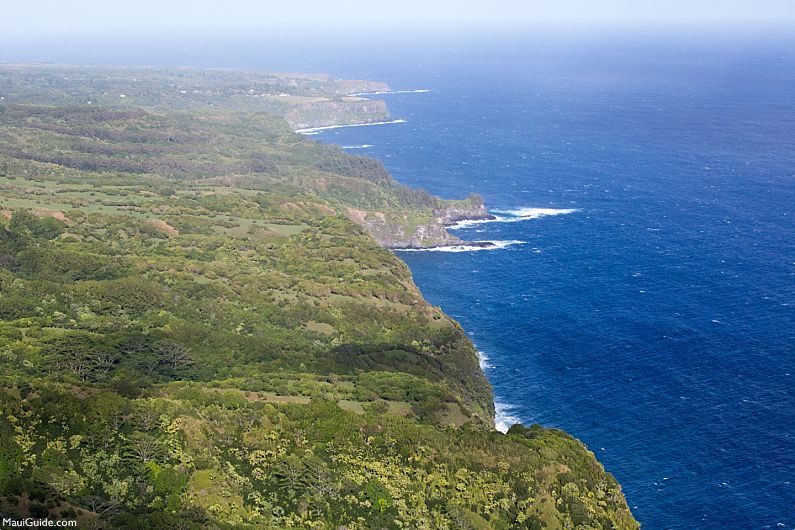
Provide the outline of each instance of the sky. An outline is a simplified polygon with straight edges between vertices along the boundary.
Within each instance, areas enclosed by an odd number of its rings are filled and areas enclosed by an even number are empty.
[[[701,23],[706,24],[795,24],[795,0],[416,0],[291,0],[0,0],[0,34],[34,38],[39,35],[78,35],[123,32],[131,33],[177,31],[252,31],[379,28],[391,31],[425,28],[453,29],[458,28],[498,28],[502,26],[641,24]]]

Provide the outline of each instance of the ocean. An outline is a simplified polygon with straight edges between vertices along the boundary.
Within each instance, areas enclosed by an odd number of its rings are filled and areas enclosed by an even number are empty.
[[[399,181],[451,199],[478,192],[502,220],[455,229],[462,239],[500,241],[497,251],[401,252],[425,297],[461,323],[483,355],[483,365],[494,388],[501,429],[516,421],[561,428],[584,441],[622,485],[634,513],[645,529],[718,529],[795,528],[795,38],[723,34],[697,29],[676,35],[614,35],[561,37],[404,35],[398,44],[356,34],[345,42],[317,35],[283,43],[278,37],[201,35],[138,39],[97,46],[89,40],[6,42],[0,48],[0,60],[213,67],[326,72],[336,76],[381,80],[407,92],[385,95],[397,124],[324,130],[311,138],[345,146],[349,152],[379,158]]]
[[[492,251],[400,252],[425,297],[461,323],[482,354],[484,367],[494,387],[500,428],[519,422],[562,428],[584,441],[622,485],[636,517],[646,529],[690,528],[707,529],[795,528],[795,48],[756,42],[726,47],[716,44],[607,44],[566,48],[539,45],[441,58],[430,56],[382,75],[395,89],[427,91],[384,95],[398,124],[325,130],[312,138],[341,145],[353,153],[379,158],[399,181],[451,199],[479,192],[499,221],[461,226],[454,233],[466,240],[499,242]]]

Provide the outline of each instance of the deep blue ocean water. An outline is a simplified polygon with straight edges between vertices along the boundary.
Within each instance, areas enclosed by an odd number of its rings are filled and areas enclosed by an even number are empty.
[[[427,58],[387,77],[395,89],[427,89],[431,92],[387,95],[394,116],[407,123],[326,131],[313,138],[354,148],[350,152],[379,158],[399,181],[453,199],[474,191],[483,195],[492,211],[549,208],[576,212],[519,221],[482,224],[455,232],[464,239],[526,242],[495,251],[402,253],[425,297],[459,321],[483,353],[503,424],[518,421],[562,428],[583,440],[620,482],[643,528],[795,528],[795,47],[661,47],[615,47],[563,49],[536,47],[442,60]]]
[[[329,130],[312,138],[358,148],[349,152],[380,158],[398,180],[453,199],[480,192],[494,211],[546,208],[576,212],[519,221],[477,225],[457,232],[463,239],[525,242],[494,251],[401,253],[426,298],[460,321],[484,356],[503,423],[519,421],[563,428],[584,441],[621,483],[636,516],[647,529],[687,528],[714,529],[795,528],[795,38],[735,36],[696,30],[658,39],[654,35],[573,37],[403,35],[397,42],[354,33],[348,41],[318,35],[285,41],[278,36],[208,34],[97,42],[69,38],[1,43],[0,60],[215,67],[318,72],[388,81],[395,89],[430,89],[427,93],[383,95],[401,124]]]

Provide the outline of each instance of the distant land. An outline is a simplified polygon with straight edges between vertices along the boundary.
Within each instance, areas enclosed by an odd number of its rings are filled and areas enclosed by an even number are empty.
[[[479,196],[445,200],[395,182],[380,162],[312,141],[294,130],[394,120],[384,102],[362,94],[390,91],[384,83],[308,75],[206,70],[44,65],[0,65],[0,452],[0,513],[7,516],[74,519],[95,528],[638,528],[618,484],[581,442],[558,430],[514,425],[505,435],[494,430],[493,395],[474,348],[459,325],[422,298],[406,265],[387,249],[459,245],[445,226],[491,216]]]

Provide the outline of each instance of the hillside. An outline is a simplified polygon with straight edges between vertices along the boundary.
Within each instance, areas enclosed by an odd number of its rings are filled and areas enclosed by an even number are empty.
[[[383,246],[417,246],[453,242],[442,226],[457,217],[486,215],[479,197],[447,202],[396,183],[378,161],[349,155],[291,132],[305,97],[342,105],[351,93],[384,88],[361,81],[336,81],[324,76],[273,76],[251,73],[0,66],[0,365],[0,512],[17,516],[76,518],[89,528],[637,528],[618,485],[582,444],[560,431],[516,426],[506,435],[494,432],[492,394],[471,343],[457,324],[422,299],[406,266]]]

